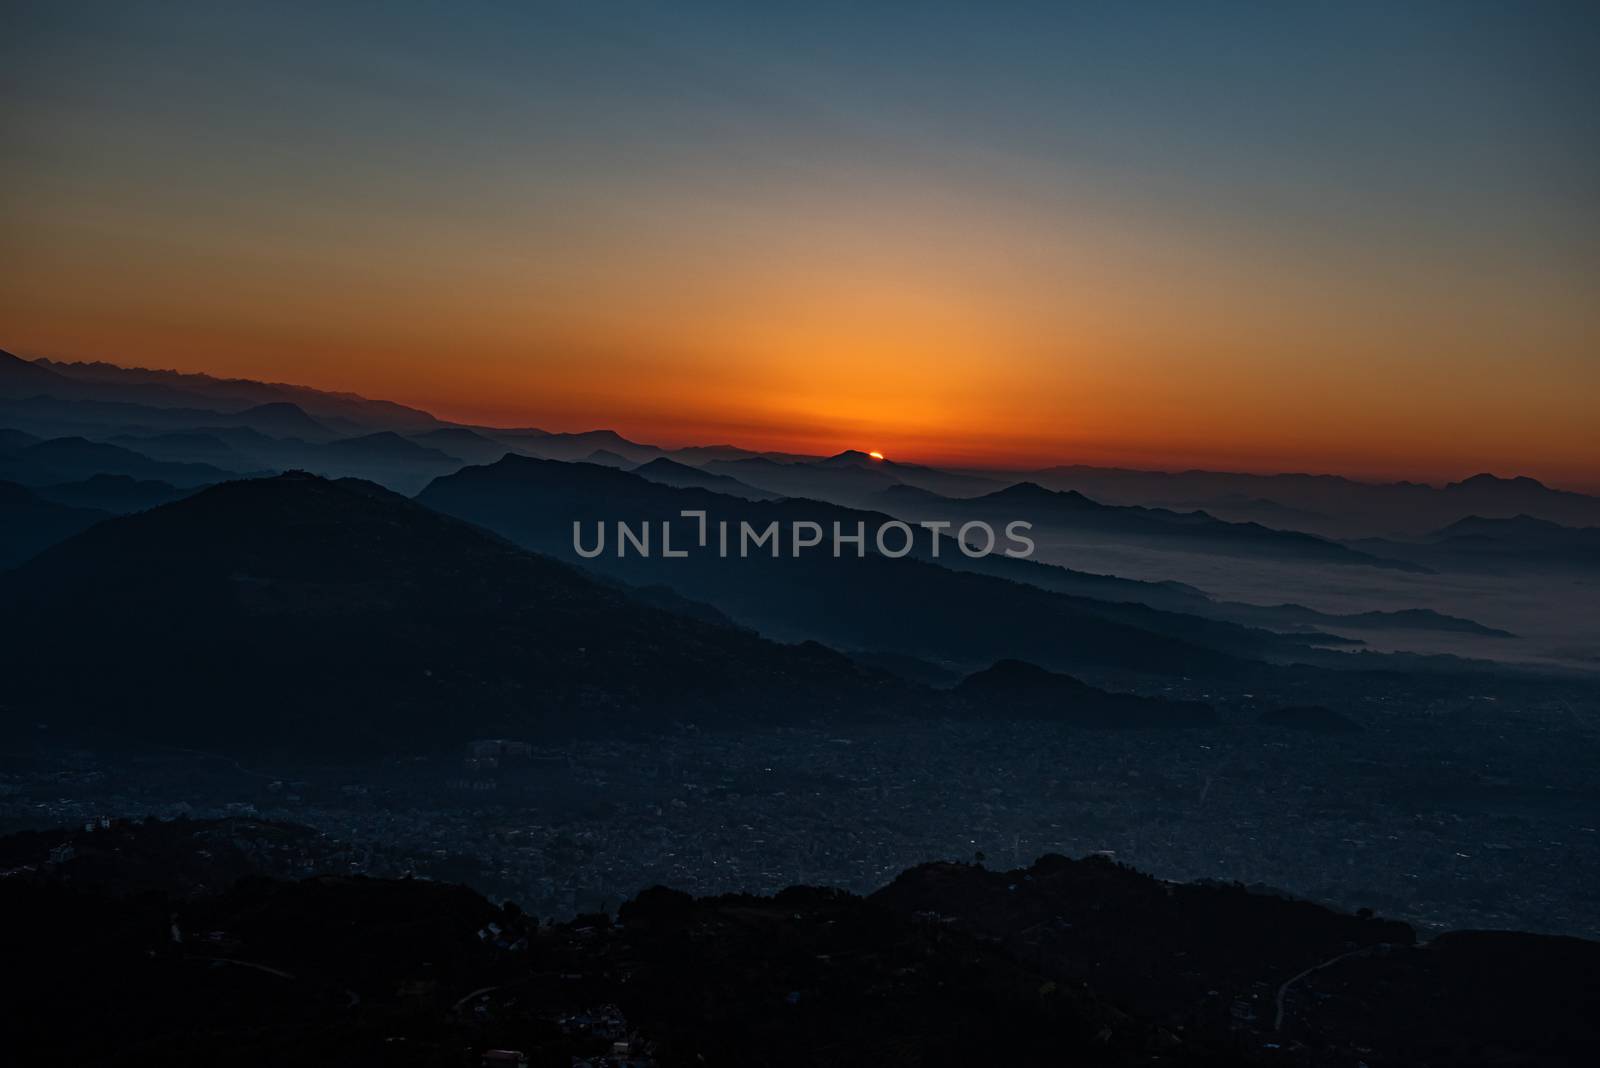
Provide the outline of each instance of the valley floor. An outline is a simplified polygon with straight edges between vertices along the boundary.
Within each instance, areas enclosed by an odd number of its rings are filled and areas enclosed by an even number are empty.
[[[1600,792],[1592,776],[1600,751],[1600,710],[1557,697],[1515,708],[1489,696],[1392,705],[1377,696],[1356,705],[1361,731],[1328,736],[1259,724],[1249,701],[1221,701],[1222,724],[1202,730],[1091,731],[1027,722],[984,724],[950,720],[867,729],[704,731],[585,740],[492,762],[458,753],[363,768],[245,767],[227,758],[167,750],[116,754],[48,749],[8,754],[0,765],[0,830],[82,824],[100,817],[256,815],[314,826],[342,848],[346,871],[386,874],[414,871],[468,884],[548,916],[607,908],[656,882],[696,893],[771,892],[799,882],[868,892],[910,865],[936,857],[1014,866],[1049,852],[1081,856],[1101,851],[1165,879],[1262,883],[1305,898],[1406,919],[1424,931],[1494,927],[1600,938]]]

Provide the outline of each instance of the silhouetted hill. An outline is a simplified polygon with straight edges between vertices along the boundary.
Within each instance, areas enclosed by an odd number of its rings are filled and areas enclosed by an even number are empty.
[[[440,425],[437,420],[424,411],[387,401],[374,400],[351,393],[327,391],[291,384],[219,378],[206,374],[124,367],[104,362],[56,362],[41,359],[32,365],[52,372],[77,392],[55,392],[57,396],[89,396],[105,400],[122,400],[161,407],[210,407],[229,412],[282,403],[293,405],[318,423],[346,433],[363,429],[421,430]]]
[[[7,954],[8,1046],[31,1064],[118,1063],[277,1065],[377,1064],[477,1065],[484,1049],[518,1049],[539,1065],[601,1064],[616,1042],[638,1042],[638,1064],[669,1066],[975,1064],[997,1055],[1009,1063],[1045,1063],[1066,1049],[1085,1065],[1132,1065],[1162,1044],[1155,1028],[1099,1004],[1092,994],[1063,986],[1052,989],[1026,965],[970,936],[941,932],[846,894],[797,888],[773,898],[733,897],[697,900],[665,890],[647,891],[625,907],[626,927],[601,916],[545,929],[513,907],[496,907],[464,888],[429,882],[324,877],[295,882],[249,879],[220,894],[189,901],[79,893],[45,878],[0,880],[0,942]],[[47,996],[66,987],[75,997]]]
[[[460,459],[390,431],[381,432],[333,441],[309,453],[306,459],[306,469],[328,477],[352,477],[369,480],[401,493],[413,494],[434,477],[460,468],[463,463]]]
[[[864,466],[884,463],[882,459],[876,458],[863,451],[851,449],[815,461],[815,466],[826,467]]]
[[[90,528],[0,579],[0,640],[15,659],[0,699],[41,722],[184,744],[310,754],[373,754],[451,743],[486,734],[536,736],[679,719],[708,723],[878,715],[910,700],[907,687],[817,646],[789,647],[652,608],[554,561],[531,554],[368,483],[288,475],[219,485],[182,501]]]
[[[1600,565],[1600,526],[1574,528],[1522,514],[1510,518],[1466,517],[1432,534],[1429,538],[1436,547],[1450,553],[1553,558],[1566,562]]]
[[[157,434],[119,434],[107,439],[108,443],[136,451],[155,459],[177,462],[203,462],[231,471],[260,471],[267,466],[260,456],[240,449],[221,436],[222,428],[217,428],[217,433],[199,430],[170,432]]]
[[[711,460],[704,465],[704,470],[714,474],[723,475],[784,497],[805,498],[852,507],[868,506],[875,494],[900,482],[879,465],[864,467],[849,463],[830,466],[826,463],[779,462],[765,457],[749,457],[735,460]]]
[[[1600,497],[1556,489],[1526,477],[1505,479],[1484,473],[1441,488],[1415,482],[1372,483],[1337,476],[1300,473],[1265,475],[1197,470],[1170,472],[1083,466],[1060,466],[1014,474],[1057,490],[1078,490],[1106,504],[1147,505],[1178,501],[1238,498],[1266,501],[1304,513],[1293,520],[1293,528],[1338,537],[1402,533],[1416,536],[1470,514],[1502,518],[1525,513],[1571,526],[1600,526]]]
[[[537,1065],[596,1064],[619,1043],[632,1062],[659,1065],[1286,1065],[1290,1067],[1589,1064],[1600,1047],[1600,943],[1506,932],[1451,932],[1420,946],[1409,926],[1236,886],[1165,883],[1105,859],[1050,856],[1012,872],[944,862],[913,867],[867,899],[823,887],[700,899],[654,886],[607,914],[552,925],[448,883],[326,875],[294,881],[260,876],[317,862],[331,843],[292,826],[229,821],[127,826],[0,838],[0,943],[9,1053],[28,1064],[477,1064],[485,1049],[514,1049]]]
[[[1444,571],[1510,572],[1556,568],[1600,568],[1600,526],[1570,527],[1526,514],[1505,517],[1470,515],[1415,540],[1369,539],[1351,543],[1393,556],[1415,560]]]
[[[222,425],[248,427],[276,437],[294,437],[309,440],[325,440],[335,435],[333,430],[314,419],[296,404],[284,401],[266,403],[232,413],[224,413],[220,421]]]
[[[633,473],[650,481],[679,488],[700,488],[752,500],[776,500],[780,495],[745,484],[730,476],[715,474],[662,456],[634,469]]]
[[[1034,523],[1036,537],[1112,541],[1181,551],[1335,564],[1353,564],[1412,571],[1427,570],[1416,563],[1387,559],[1308,534],[1275,530],[1256,523],[1227,523],[1202,512],[1180,513],[1143,507],[1104,505],[1076,491],[1056,492],[1028,481],[980,497],[961,499],[910,493],[898,487],[880,495],[877,502],[886,510],[906,518],[984,519],[999,527],[1016,518]]]
[[[595,430],[575,433],[553,433],[542,431],[529,432],[525,438],[517,439],[526,451],[544,458],[571,461],[585,461],[594,451],[604,451],[620,457],[630,463],[644,463],[661,455],[665,451],[655,446],[633,442],[610,430]],[[503,440],[513,440],[507,433],[491,430],[490,435]]]
[[[124,435],[149,436],[167,433],[216,428],[230,417],[217,409],[193,407],[162,407],[125,401],[62,398],[50,395],[36,395],[22,398],[0,397],[0,419],[42,438],[79,437],[106,440]]]
[[[176,500],[192,492],[157,480],[138,480],[122,475],[97,475],[84,480],[34,488],[40,498],[75,507],[97,509],[112,514],[123,514],[140,511]]]
[[[400,492],[413,493],[433,477],[459,468],[464,461],[425,442],[445,440],[430,436],[440,431],[406,437],[389,430],[329,440],[326,430],[312,440],[289,433],[298,421],[291,417],[283,420],[277,436],[252,426],[214,426],[154,435],[118,435],[115,442],[171,460],[202,461],[220,464],[230,456],[232,469],[264,473],[300,469],[331,477],[356,477],[371,480]],[[497,459],[511,449],[463,430],[451,440]]]
[[[1428,539],[1436,541],[1457,538],[1515,541],[1527,545],[1563,545],[1574,535],[1600,538],[1600,528],[1575,529],[1531,516],[1523,514],[1507,518],[1495,518],[1479,516],[1467,516],[1428,535]]]
[[[191,434],[204,435],[231,445],[248,457],[269,460],[268,452],[249,447],[258,444],[325,442],[365,428],[359,426],[330,428],[312,419],[295,405],[273,403],[236,412],[200,407],[161,407],[133,402],[36,396],[22,399],[0,399],[0,420],[45,438],[78,437],[129,445],[139,451],[145,451],[145,442],[155,441],[151,450],[165,458],[189,461],[215,460],[216,441],[186,437]]]
[[[956,473],[924,465],[910,464],[888,459],[879,459],[859,450],[847,450],[831,457],[810,462],[815,467],[872,469],[904,485],[947,496],[958,497],[972,497],[1002,489],[1014,480],[1007,478],[998,478]]]
[[[1264,653],[1280,651],[1272,635],[1132,605],[1092,601],[911,557],[891,559],[872,551],[834,558],[829,547],[795,558],[787,548],[775,559],[767,549],[740,557],[737,542],[741,521],[759,530],[771,523],[818,522],[829,532],[835,520],[850,532],[861,522],[871,530],[886,517],[806,500],[748,501],[703,490],[659,485],[626,471],[510,456],[491,466],[468,468],[433,482],[417,500],[510,538],[519,544],[637,584],[667,584],[690,598],[710,603],[735,620],[782,640],[814,639],[847,649],[871,649],[977,665],[1012,655],[1055,666],[1082,665],[1157,672],[1230,671],[1238,662],[1207,643]],[[617,554],[614,528],[606,552],[582,561],[573,550],[573,523],[579,523],[592,544],[596,524],[649,522],[658,540],[661,521],[673,521],[680,547],[694,535],[695,523],[679,516],[687,508],[707,511],[710,548],[679,558]],[[717,523],[729,522],[734,550],[724,559],[715,551]]]
[[[0,571],[13,567],[29,559],[46,548],[108,517],[110,512],[71,506],[45,499],[30,489],[11,482],[0,482]]]
[[[1041,719],[1084,727],[1117,728],[1210,726],[1219,720],[1213,707],[1199,702],[1166,700],[1105,692],[1071,677],[1016,660],[1003,660],[962,680],[955,688],[954,693],[977,709],[1005,709],[1010,716]]]
[[[903,914],[919,914],[965,932],[991,938],[1061,981],[1085,982],[1125,1010],[1177,1029],[1232,1030],[1236,1002],[1244,1000],[1249,1016],[1240,1022],[1252,1030],[1271,1031],[1273,996],[1278,985],[1300,971],[1361,945],[1412,945],[1416,936],[1407,924],[1341,913],[1312,903],[1234,885],[1167,883],[1100,856],[1076,860],[1049,854],[1024,870],[992,871],[973,864],[931,863],[907,870],[870,899]]]
[[[363,461],[396,462],[430,462],[444,465],[461,463],[459,459],[434,448],[420,444],[391,431],[385,431],[366,435],[336,440],[327,444],[328,453]]]
[[[621,469],[625,469],[634,465],[627,458],[605,449],[597,449],[582,458],[582,462]]]
[[[905,486],[958,497],[979,495],[1005,486],[1009,480],[954,473],[930,467],[876,458],[861,450],[849,450],[822,458],[769,453],[711,453],[697,458],[713,473],[725,474],[783,496],[805,497],[853,507],[872,506],[874,495],[890,487]]]
[[[683,559],[617,557],[614,542],[596,559],[578,560],[572,548],[572,522],[579,522],[591,542],[595,523],[604,523],[614,539],[614,523],[648,521],[658,537],[661,522],[683,525],[682,510],[707,510],[709,531],[728,521],[737,557],[738,525],[809,521],[853,531],[858,523],[873,531],[888,515],[803,499],[742,503],[730,495],[694,486],[641,485],[646,472],[608,472],[597,465],[566,465],[513,457],[493,466],[464,470],[428,486],[418,500],[488,527],[528,547],[633,581],[675,585],[687,596],[714,604],[734,619],[783,639],[812,638],[851,650],[872,650],[961,663],[969,669],[1010,655],[1078,672],[1097,663],[1160,671],[1159,658],[1138,659],[1136,638],[1126,632],[1088,633],[1070,643],[1055,639],[1068,631],[1048,613],[1068,610],[1242,658],[1305,658],[1315,656],[1309,644],[1345,641],[1308,628],[1390,629],[1399,627],[1496,633],[1494,629],[1428,612],[1330,614],[1294,606],[1269,607],[1218,601],[1179,583],[1138,582],[998,555],[973,560],[960,553],[946,536],[935,572],[920,570],[917,564],[934,564],[925,535],[905,561],[884,560],[869,546],[867,560],[802,558],[773,561],[764,553],[724,560],[704,551]],[[853,606],[848,614],[830,609],[824,595]],[[1018,583],[1059,596],[1042,603]],[[943,500],[908,486],[895,491]],[[743,464],[783,466],[764,459],[749,459]],[[898,613],[897,604],[917,605],[915,612]],[[1053,499],[1058,496],[1036,488],[1027,492]],[[1290,632],[1287,638],[1254,627]]]
[[[0,457],[0,479],[36,486],[78,481],[98,475],[121,475],[136,479],[164,481],[179,486],[194,486],[233,478],[236,474],[208,464],[159,461],[129,449],[79,438],[57,438],[26,446],[7,456]]]
[[[811,455],[747,449],[727,444],[703,446],[693,446],[672,450],[667,454],[670,459],[693,466],[699,466],[714,460],[734,460],[750,458],[763,458],[776,462],[812,462],[823,458]]]
[[[67,381],[47,368],[32,363],[4,350],[0,350],[0,397],[17,398],[51,394],[69,388]]]
[[[932,864],[909,870],[869,900],[992,939],[1058,982],[1083,982],[1114,1005],[1186,1036],[1227,1033],[1241,1040],[1240,1054],[1257,1053],[1277,1063],[1316,1065],[1573,1065],[1590,1062],[1600,1046],[1600,942],[1506,932],[1452,932],[1420,945],[1406,924],[1347,914],[1238,885],[1168,884],[1103,859],[1048,856],[1026,869],[995,873],[970,865]]]
[[[505,443],[466,427],[443,427],[409,435],[410,439],[421,445],[461,459],[469,463],[491,463],[513,450]]]
[[[1182,513],[1202,511],[1229,522],[1255,522],[1275,529],[1308,532],[1319,532],[1336,524],[1335,518],[1309,509],[1299,508],[1243,493],[1222,493],[1213,497],[1181,500],[1152,500],[1139,503]]]
[[[1140,605],[1162,611],[1295,635],[1320,643],[1336,640],[1329,631],[1419,631],[1464,633],[1495,637],[1516,637],[1513,633],[1472,620],[1425,609],[1405,609],[1342,613],[1318,611],[1299,604],[1263,605],[1217,599],[1193,586],[1173,581],[1145,581],[1079,571],[1056,565],[991,557],[976,561],[948,553],[942,558],[947,566],[1027,583],[1055,592],[1109,603]],[[898,499],[938,503],[944,499],[930,491],[899,485],[888,492]],[[1194,640],[1249,654],[1249,646],[1231,641],[1225,633],[1194,633]]]
[[[33,444],[38,443],[41,439],[34,435],[18,430],[7,428],[0,428],[0,456],[11,454]]]
[[[1498,501],[1502,507],[1517,501],[1537,502],[1554,492],[1538,480],[1527,476],[1500,477],[1486,471],[1457,482],[1447,483],[1443,490],[1445,494],[1465,499]]]
[[[1290,1043],[1340,1048],[1361,1055],[1372,1065],[1509,1065],[1560,1066],[1594,1064],[1600,1057],[1600,946],[1588,940],[1502,931],[1452,931],[1420,946],[1356,953],[1307,975],[1287,991],[1282,1037]]]

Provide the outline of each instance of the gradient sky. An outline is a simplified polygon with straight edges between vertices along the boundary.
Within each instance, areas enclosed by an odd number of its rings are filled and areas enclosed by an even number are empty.
[[[604,426],[660,444],[722,441],[781,449],[879,448],[893,458],[984,464],[1070,462],[1320,470],[1442,479],[1487,470],[1600,486],[1600,4],[1417,3],[691,4],[6,4],[0,17],[5,177],[0,183],[0,346],[18,353],[286,380],[403,400],[458,420],[576,430]]]

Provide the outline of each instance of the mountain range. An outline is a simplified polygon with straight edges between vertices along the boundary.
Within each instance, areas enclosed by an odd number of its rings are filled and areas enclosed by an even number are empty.
[[[1433,532],[1405,540],[1374,538],[1352,542],[1378,552],[1437,568],[1462,571],[1515,571],[1530,568],[1548,568],[1594,570],[1600,567],[1600,526],[1570,527],[1523,513],[1509,517],[1467,516]]]
[[[272,437],[316,443],[388,430],[411,437],[445,430],[451,435],[418,442],[471,463],[493,462],[502,450],[565,460],[584,460],[599,449],[636,466],[663,457],[784,496],[808,496],[856,506],[878,507],[868,496],[900,484],[954,498],[978,497],[1023,481],[1058,491],[1075,490],[1104,505],[1134,505],[1180,512],[1204,511],[1222,522],[1251,523],[1336,538],[1426,533],[1470,515],[1504,519],[1523,514],[1574,527],[1600,526],[1600,498],[1551,488],[1527,477],[1501,478],[1485,473],[1440,488],[1413,482],[1371,483],[1336,476],[1296,474],[1263,475],[1204,471],[1171,472],[1076,466],[1023,470],[943,469],[876,458],[855,449],[830,457],[750,450],[728,445],[669,448],[631,441],[610,429],[567,433],[540,429],[453,425],[408,405],[294,385],[116,366],[106,362],[31,361],[0,351],[0,423],[42,437],[82,436],[101,441],[116,433],[155,434],[204,428],[252,428]]]
[[[13,662],[1,698],[29,722],[143,743],[170,741],[255,752],[358,756],[425,750],[479,736],[551,737],[628,725],[802,723],[948,714],[1008,717],[1013,711],[980,683],[949,696],[853,661],[812,641],[792,646],[764,639],[692,601],[693,587],[674,594],[602,581],[369,483],[295,474],[227,483],[139,513],[101,521],[52,504],[62,519],[87,528],[0,577],[0,595],[11,609],[0,623],[0,642]],[[1104,727],[1205,724],[1211,720],[1171,701],[1110,695],[1063,676],[1050,676],[1057,706],[1047,713],[1067,724]],[[1161,635],[1115,624],[1037,590],[1014,603],[1124,645],[1124,658],[1217,666],[1230,659]],[[512,458],[500,465],[574,471],[588,466]],[[914,586],[939,569],[910,562],[920,570],[903,582]],[[962,585],[1013,585],[951,573]],[[664,489],[624,473],[588,468],[653,489]]]
[[[235,473],[204,463],[153,460],[145,455],[119,446],[76,438],[57,438],[26,445],[0,457],[0,479],[32,486],[77,481],[100,475],[113,475],[145,480],[161,481],[180,486],[195,486],[235,477]]]
[[[1257,474],[1195,470],[1176,472],[1068,465],[1013,473],[1018,480],[1029,480],[1056,491],[1077,491],[1103,503],[1204,509],[1224,519],[1262,519],[1264,507],[1278,509],[1273,525],[1337,538],[1382,535],[1420,535],[1472,514],[1506,519],[1524,513],[1569,526],[1600,526],[1600,497],[1553,488],[1527,476],[1504,478],[1486,472],[1440,486],[1408,481],[1378,483],[1325,474]]]
[[[749,485],[731,476],[720,474],[673,460],[663,456],[632,469],[633,474],[650,481],[678,488],[698,488],[751,500],[776,500],[783,495]]]
[[[493,465],[506,456],[552,459],[636,471],[641,480],[755,502],[817,500],[817,514],[850,522],[886,515],[1028,519],[1063,547],[1051,559],[1071,559],[1073,547],[1112,547],[1124,556],[1090,557],[1070,568],[996,559],[972,561],[947,553],[940,565],[1099,602],[1100,616],[1246,658],[1275,654],[1254,630],[1277,631],[1299,644],[1334,648],[1414,634],[1500,640],[1534,626],[1514,605],[1434,600],[1414,582],[1355,606],[1334,608],[1313,582],[1209,594],[1217,569],[1262,563],[1347,567],[1405,575],[1553,575],[1592,568],[1596,557],[1585,516],[1600,516],[1600,499],[1546,488],[1530,479],[1473,478],[1440,489],[1412,483],[1379,485],[1332,477],[1139,472],[1069,466],[1033,472],[943,470],[848,450],[829,457],[745,450],[729,444],[672,449],[632,441],[609,429],[574,433],[447,424],[415,408],[296,386],[95,364],[30,361],[0,353],[0,479],[24,486],[46,501],[118,514],[144,509],[220,481],[290,470],[365,479],[409,495],[469,465]],[[743,616],[793,641],[812,635],[860,651],[938,659],[943,655],[911,626],[883,619],[824,630],[799,616],[784,621],[746,596]],[[14,507],[16,522],[39,527],[13,534],[13,545],[43,547],[68,528]],[[962,673],[1014,652],[993,644],[978,659],[934,669]],[[1036,641],[1025,655],[1058,668],[1081,670],[1082,664],[1051,661]],[[1336,519],[1341,533],[1300,521],[1321,516]],[[1141,567],[1125,567],[1128,550],[1146,550]],[[1185,510],[1159,507],[1161,497],[1183,497]],[[1182,616],[1152,621],[1139,607]],[[1205,622],[1237,625],[1196,636]],[[1515,655],[1510,646],[1490,645],[1489,656]],[[1555,655],[1569,661],[1582,650],[1562,647]],[[1241,521],[1236,506],[1266,521]]]
[[[12,661],[5,701],[63,729],[94,729],[148,741],[168,739],[256,751],[380,752],[503,733],[544,734],[638,721],[756,722],[776,716],[798,719],[840,712],[867,717],[902,707],[914,695],[906,686],[816,645],[787,646],[655,608],[552,560],[529,553],[368,483],[287,474],[270,479],[225,483],[171,504],[97,524],[0,577],[0,597],[7,605],[0,638]]]
[[[1230,671],[1239,652],[1264,655],[1296,645],[1272,634],[1136,605],[1096,601],[912,556],[892,560],[874,550],[834,558],[829,551],[774,557],[768,552],[724,558],[714,552],[694,552],[683,558],[618,554],[616,546],[592,559],[580,559],[574,549],[574,524],[590,532],[619,520],[659,531],[661,522],[674,523],[681,545],[692,535],[694,524],[680,518],[684,510],[704,510],[710,531],[725,521],[736,533],[743,522],[759,530],[776,521],[783,530],[798,521],[872,530],[888,517],[802,500],[751,501],[695,488],[672,488],[611,468],[509,456],[492,465],[468,468],[434,481],[416,498],[420,503],[496,532],[523,546],[635,584],[666,584],[692,599],[708,602],[737,622],[784,640],[820,640],[844,649],[897,652],[976,668],[1008,654],[1066,670],[1096,666],[1165,673]],[[942,557],[965,559],[947,542]]]
[[[364,427],[425,430],[442,424],[427,412],[388,401],[373,400],[351,393],[337,393],[289,384],[218,378],[211,375],[124,367],[104,362],[28,361],[0,351],[0,397],[50,397],[60,400],[108,401],[174,409],[218,407],[231,411],[262,409],[269,415],[277,405],[299,409],[315,424],[344,434]],[[296,417],[303,431],[309,427]]]
[[[614,546],[593,560],[578,559],[572,548],[572,522],[589,531],[615,521],[683,524],[683,510],[706,510],[708,523],[787,524],[798,520],[874,530],[887,514],[797,499],[763,501],[687,485],[650,487],[643,468],[631,473],[510,456],[496,465],[467,469],[432,483],[417,500],[494,530],[528,547],[634,583],[664,583],[764,632],[795,640],[812,638],[845,648],[931,659],[963,672],[1010,654],[1075,672],[1109,664],[1160,671],[1161,657],[1113,653],[1113,647],[1158,649],[1150,634],[1230,656],[1257,659],[1317,659],[1311,645],[1361,642],[1331,634],[1411,630],[1510,636],[1502,629],[1424,609],[1339,613],[1319,612],[1296,604],[1260,605],[1216,599],[1183,584],[1134,581],[999,555],[973,559],[959,553],[948,537],[938,558],[921,542],[905,560],[886,559],[870,546],[866,560],[754,557],[729,561],[698,554],[685,559],[617,557]],[[1190,651],[1173,651],[1165,662],[1179,672],[1204,670]],[[1089,619],[1144,631],[1144,639],[1117,630],[1084,634]],[[1038,612],[1071,612],[1077,623],[1041,619]],[[885,605],[915,605],[904,614]],[[1040,602],[1038,590],[1057,595]]]
[[[874,497],[879,508],[906,519],[945,518],[956,520],[986,520],[1001,527],[1015,518],[1033,523],[1036,538],[1099,541],[1170,548],[1178,551],[1424,571],[1421,565],[1362,552],[1324,538],[1296,532],[1274,530],[1255,523],[1228,523],[1200,511],[1180,513],[1164,509],[1101,504],[1075,491],[1055,492],[1025,481],[975,498],[954,499],[906,485],[891,486]]]

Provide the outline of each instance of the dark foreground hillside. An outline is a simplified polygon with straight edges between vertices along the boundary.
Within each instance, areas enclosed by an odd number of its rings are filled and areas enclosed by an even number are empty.
[[[0,838],[0,950],[6,962],[1,1021],[14,1064],[518,1064],[517,1052],[530,1064],[622,1063],[671,1065],[1150,1064],[1429,1065],[1590,1063],[1600,1048],[1600,943],[1507,933],[1455,933],[1418,947],[1410,927],[1231,886],[1172,886],[1101,859],[1044,858],[1030,868],[997,873],[969,864],[924,864],[867,899],[823,888],[792,888],[772,897],[693,898],[665,888],[649,889],[607,914],[554,926],[456,885],[329,875],[300,879],[273,877],[316,864],[326,842],[301,828],[228,821],[128,825]]]
[[[663,609],[368,483],[292,474],[223,484],[169,505],[100,523],[0,577],[1,701],[24,714],[11,720],[133,739],[252,753],[348,754],[419,750],[488,735],[544,736],[580,724],[593,731],[628,723],[737,722],[843,714],[867,718],[917,705],[921,693],[814,644],[788,646]]]

